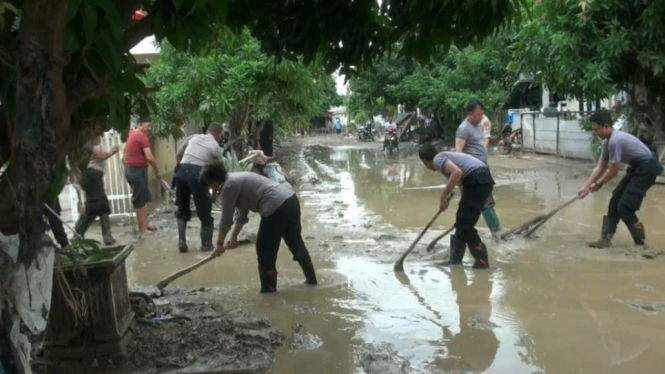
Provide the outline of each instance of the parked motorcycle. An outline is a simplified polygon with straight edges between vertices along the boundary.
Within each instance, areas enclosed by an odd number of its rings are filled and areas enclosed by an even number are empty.
[[[387,147],[389,153],[392,153],[393,149],[399,150],[399,140],[396,129],[388,129],[387,128],[386,133],[384,140],[384,151]]]
[[[359,128],[358,131],[357,138],[358,136],[358,141],[362,142],[371,141],[373,142],[375,140],[373,131],[374,133],[373,125],[370,123],[367,124]]]
[[[496,147],[501,154],[505,155],[509,154],[512,150],[521,150],[523,144],[522,131],[521,127],[513,131],[511,124],[505,124],[502,130],[501,135],[501,139]]]

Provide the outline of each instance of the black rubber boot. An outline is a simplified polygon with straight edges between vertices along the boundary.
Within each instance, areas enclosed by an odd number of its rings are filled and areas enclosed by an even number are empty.
[[[181,219],[177,219],[178,233],[178,248],[180,253],[184,253],[188,252],[188,247],[186,241],[186,234],[187,222]]]
[[[636,245],[644,246],[646,249],[645,238],[646,240],[645,230],[643,224],[638,222],[637,224],[627,226],[630,233]]]
[[[110,224],[110,220],[108,215],[103,215],[101,216],[100,217],[100,221],[102,232],[103,240],[105,245],[109,246],[115,244],[116,242],[111,233]]]
[[[311,260],[307,261],[299,261],[299,264],[302,270],[306,280],[305,283],[310,285],[314,285],[318,284],[315,271],[313,264]]]
[[[461,240],[454,234],[450,236],[450,261],[451,265],[462,264],[463,260],[466,249],[466,243]]]
[[[611,240],[617,228],[612,228],[608,217],[604,215],[601,230],[601,234],[600,239],[587,243],[589,247],[594,248],[607,248],[611,247]]]
[[[81,215],[76,223],[75,228],[75,232],[82,238],[84,238],[90,223],[90,220],[85,215]],[[79,237],[75,235],[73,240],[75,241],[79,239]]]
[[[261,293],[272,293],[277,292],[277,279],[278,271],[272,271],[264,270],[260,265],[258,268],[260,278],[261,286]]]
[[[473,266],[474,269],[486,269],[490,267],[489,262],[487,249],[484,243],[480,242],[475,248],[471,248],[470,251],[476,261]]]
[[[209,226],[202,226],[200,232],[201,246],[200,250],[204,252],[212,251],[214,248],[212,241],[214,230],[214,224]]]

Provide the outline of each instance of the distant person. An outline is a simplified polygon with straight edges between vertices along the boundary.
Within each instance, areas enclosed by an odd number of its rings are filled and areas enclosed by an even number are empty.
[[[140,239],[144,239],[149,235],[154,233],[156,229],[148,225],[146,206],[151,200],[151,196],[148,186],[148,164],[152,167],[157,179],[161,181],[161,176],[159,168],[150,148],[150,143],[148,135],[151,124],[150,117],[142,117],[139,121],[137,129],[130,132],[126,142],[124,155],[125,177],[132,190],[132,195],[131,200],[138,220]]]
[[[92,152],[87,168],[82,175],[81,184],[86,196],[85,207],[85,213],[81,215],[75,226],[75,231],[80,237],[84,237],[90,224],[99,216],[102,231],[103,241],[105,245],[112,245],[116,242],[111,233],[109,216],[111,212],[109,201],[104,186],[104,176],[106,169],[106,160],[116,154],[119,150],[117,146],[113,147],[110,152],[105,152],[97,139],[97,144],[89,146]]]
[[[384,128],[386,131],[391,130],[395,130],[397,129],[397,125],[396,124],[393,120],[392,117],[389,117],[387,121],[384,124]]]
[[[424,125],[426,129],[427,128],[431,127],[431,126],[433,122],[433,114],[431,113],[429,113],[425,120],[425,121]]]
[[[200,234],[201,244],[200,251],[210,251],[214,249],[212,239],[214,232],[214,220],[212,216],[212,201],[209,196],[208,187],[201,184],[199,180],[200,174],[204,166],[210,163],[222,161],[218,140],[222,137],[223,130],[222,125],[213,121],[209,126],[206,134],[199,134],[188,137],[178,150],[176,154],[178,169],[176,176],[177,183],[176,188],[177,221],[178,229],[178,247],[181,254],[189,251],[186,241],[186,227],[191,218],[190,200],[193,195],[197,215],[201,223]]]
[[[484,144],[486,149],[489,149],[491,144],[491,122],[487,116],[483,115],[481,122],[482,126],[483,126],[484,138]]]
[[[600,160],[588,180],[578,193],[580,198],[585,198],[589,193],[598,191],[606,183],[613,179],[618,174],[620,163],[626,163],[630,165],[625,175],[612,192],[612,197],[609,202],[607,215],[603,217],[600,240],[588,243],[591,248],[609,248],[619,222],[623,221],[627,227],[636,245],[646,247],[646,236],[644,227],[636,215],[648,190],[654,185],[658,175],[662,172],[662,168],[655,154],[644,143],[634,136],[626,132],[614,130],[610,113],[606,111],[598,111],[589,116],[592,124],[592,132],[602,140]]]
[[[337,134],[341,136],[342,128],[342,124],[339,118],[338,117],[336,121],[335,128],[336,134]]]
[[[201,175],[201,184],[207,186],[221,184],[222,213],[216,247],[213,256],[221,255],[225,250],[237,247],[237,236],[248,221],[248,211],[257,212],[261,217],[256,243],[257,260],[262,293],[277,292],[277,278],[276,261],[282,238],[293,255],[294,260],[298,262],[305,276],[306,284],[315,285],[317,281],[314,267],[308,251],[302,238],[301,214],[300,203],[295,193],[272,180],[252,172],[242,172],[228,173],[222,162],[215,162],[204,166]],[[227,244],[225,240],[233,225],[233,230]]]
[[[467,116],[457,129],[455,144],[455,151],[468,154],[480,160],[486,165],[488,165],[487,132],[483,121],[487,118],[484,114],[484,107],[482,103],[476,99],[472,99],[467,104]],[[487,225],[493,234],[497,233],[500,229],[500,222],[495,210],[495,202],[491,193],[482,212],[483,217]],[[485,122],[489,123],[489,119]]]
[[[458,185],[461,191],[461,197],[455,219],[455,234],[451,236],[450,251],[451,264],[461,264],[467,245],[476,261],[473,268],[489,268],[488,250],[479,236],[475,227],[488,197],[492,193],[494,182],[487,166],[476,158],[467,154],[454,152],[438,152],[430,143],[420,147],[419,156],[427,169],[441,173],[449,179],[440,198],[440,210],[445,211],[448,207],[448,197]]]

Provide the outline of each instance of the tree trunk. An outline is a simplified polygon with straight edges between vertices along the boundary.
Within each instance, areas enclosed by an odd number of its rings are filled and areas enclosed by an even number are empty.
[[[70,117],[67,104],[67,94],[62,78],[65,64],[64,31],[68,2],[64,0],[25,0],[23,5],[19,28],[19,45],[16,75],[15,141],[12,145],[11,164],[0,182],[0,192],[3,192],[2,221],[0,228],[5,235],[18,233],[20,238],[18,261],[27,265],[35,260],[41,244],[45,228],[42,216],[45,195],[55,176],[55,166],[60,161],[64,161],[64,155],[59,155],[56,151],[65,140],[56,136],[67,131]],[[15,308],[2,308],[9,312],[2,320],[1,330],[19,318]],[[15,296],[11,290],[3,288],[1,301],[4,306],[15,305]],[[2,271],[1,284],[8,285],[15,271]],[[15,365],[5,369],[9,372],[22,373],[24,369]],[[14,206],[11,214],[6,215],[5,208]],[[5,350],[0,356],[7,354]]]

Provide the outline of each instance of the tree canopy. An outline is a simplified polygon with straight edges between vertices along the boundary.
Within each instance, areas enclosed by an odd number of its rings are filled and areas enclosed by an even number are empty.
[[[307,64],[319,57],[330,73],[340,67],[341,73],[348,74],[367,65],[396,42],[403,42],[403,53],[425,60],[434,52],[435,45],[465,45],[476,37],[485,37],[514,16],[517,3],[513,0],[495,0],[490,6],[484,1],[466,1],[462,7],[458,1],[422,0],[413,1],[385,0],[380,5],[374,0],[325,0],[312,2],[240,0],[7,0],[0,9],[0,80],[2,84],[0,94],[0,163],[10,166],[0,178],[0,233],[20,235],[20,262],[31,262],[40,246],[45,226],[41,217],[46,193],[51,185],[63,182],[66,156],[75,159],[85,143],[110,126],[125,132],[131,114],[137,110],[146,111],[146,89],[139,76],[140,70],[128,50],[152,34],[161,42],[165,39],[178,50],[197,52],[209,46],[224,25],[237,32],[248,26],[251,34],[259,40],[264,51],[282,58],[303,59]],[[143,8],[148,15],[140,20],[133,19],[134,11]]]
[[[661,37],[665,31],[665,23],[662,16],[665,12],[665,4],[659,1],[633,0],[579,1],[574,0],[548,1],[536,2],[532,8],[532,16],[522,24],[518,40],[513,47],[515,62],[512,67],[515,71],[535,73],[537,80],[545,84],[554,93],[568,95],[587,100],[603,99],[621,90],[627,92],[633,110],[647,114],[657,123],[661,123],[665,90],[665,40]]]
[[[238,135],[249,129],[247,125],[257,120],[271,119],[281,126],[293,130],[308,124],[311,117],[321,114],[337,101],[335,83],[332,77],[328,75],[320,62],[315,60],[307,66],[300,61],[284,61],[277,63],[275,58],[267,55],[261,48],[258,41],[249,34],[248,29],[238,34],[226,32],[218,38],[217,42],[203,53],[194,54],[178,51],[165,40],[161,45],[161,58],[146,71],[145,84],[155,88],[155,108],[153,119],[155,135],[178,134],[181,125],[188,123],[208,123],[213,120],[228,122],[233,135]]]
[[[470,98],[478,98],[484,103],[489,114],[500,110],[509,98],[512,90],[515,74],[507,69],[511,59],[509,47],[513,41],[514,32],[506,30],[464,49],[453,46],[449,49],[439,48],[429,63],[420,65],[396,53],[378,60],[372,68],[362,72],[350,81],[351,96],[349,100],[351,112],[365,116],[388,112],[398,104],[403,104],[408,107],[419,107],[423,110],[432,112],[439,123],[446,124],[459,118],[458,113]]]

